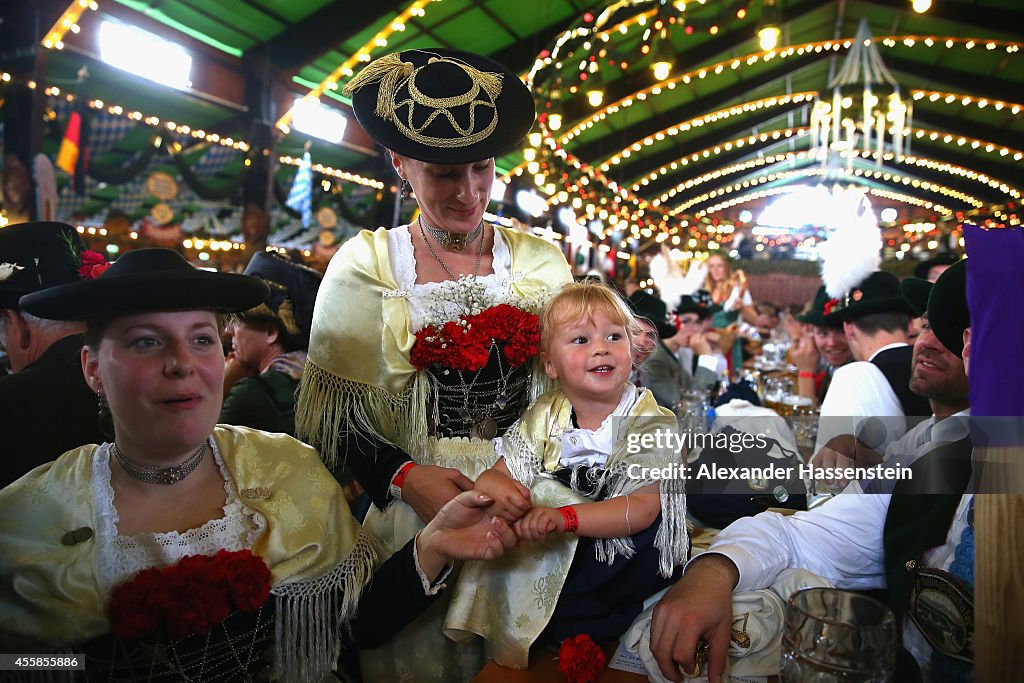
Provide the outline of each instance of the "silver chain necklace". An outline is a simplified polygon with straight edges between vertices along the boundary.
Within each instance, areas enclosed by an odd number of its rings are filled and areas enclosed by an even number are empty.
[[[115,459],[124,471],[130,476],[142,482],[165,485],[172,485],[184,479],[196,469],[205,455],[208,443],[204,442],[195,453],[179,465],[163,467],[133,462],[117,447],[116,443],[111,445],[110,450]]]
[[[435,230],[423,222],[422,213],[418,219],[421,235],[430,252],[451,279],[456,281],[456,277],[436,252],[433,247],[424,230],[425,225],[428,230]],[[481,237],[474,270],[473,275],[474,277],[478,275],[483,252],[485,239]],[[476,229],[468,235],[474,239],[476,235],[481,235],[483,228],[483,221]],[[433,231],[430,236],[434,236]]]
[[[434,227],[423,221],[422,212],[419,216],[419,221],[421,228],[425,228],[426,230],[442,248],[448,251],[457,253],[462,251],[478,237],[482,233],[484,225],[483,221],[472,231],[468,234],[458,233],[453,233],[443,229]]]

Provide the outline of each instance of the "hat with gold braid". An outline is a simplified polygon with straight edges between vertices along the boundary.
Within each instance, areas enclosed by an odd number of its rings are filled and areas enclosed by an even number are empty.
[[[535,110],[531,93],[515,74],[501,64],[477,54],[442,48],[407,50],[382,57],[367,64],[344,88],[344,93],[351,96],[356,117],[364,129],[382,145],[399,154],[425,162],[448,164],[470,163],[500,155],[518,146],[533,125]]]

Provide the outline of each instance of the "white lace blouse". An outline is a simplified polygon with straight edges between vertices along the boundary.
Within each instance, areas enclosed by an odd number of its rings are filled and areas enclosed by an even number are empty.
[[[457,281],[436,282],[416,284],[417,266],[411,237],[408,226],[402,226],[387,231],[390,257],[393,273],[400,290],[411,293],[407,299],[412,331],[419,330],[426,325],[431,310],[443,309],[445,320],[454,320],[465,313],[457,303],[458,297],[452,295],[457,285]],[[486,297],[494,304],[508,301],[511,296],[511,284],[515,279],[511,272],[511,254],[508,246],[502,238],[500,231],[494,230],[494,242],[492,252],[493,274],[475,277],[476,282],[484,286]]]
[[[144,533],[127,536],[119,535],[117,528],[119,517],[114,501],[114,493],[111,483],[109,443],[95,450],[92,473],[92,490],[96,516],[97,578],[103,594],[109,594],[114,587],[147,568],[160,568],[172,565],[189,555],[212,555],[221,549],[235,551],[250,548],[266,527],[266,520],[258,513],[246,507],[241,501],[233,481],[225,466],[214,441],[210,438],[207,442],[219,468],[227,495],[222,517],[208,521],[200,527],[181,532]]]

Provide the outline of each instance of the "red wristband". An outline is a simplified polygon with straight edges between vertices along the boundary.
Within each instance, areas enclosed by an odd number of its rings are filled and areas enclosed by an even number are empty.
[[[798,378],[806,378],[815,379],[817,374],[817,373],[809,371],[798,371]]]
[[[565,532],[572,533],[578,532],[579,524],[578,516],[573,506],[569,505],[557,508],[562,515],[565,523]]]
[[[409,472],[416,464],[414,461],[409,461],[401,466],[391,482],[394,487],[401,489]]]

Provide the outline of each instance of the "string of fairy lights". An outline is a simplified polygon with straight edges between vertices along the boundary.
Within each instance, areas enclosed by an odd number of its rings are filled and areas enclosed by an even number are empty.
[[[853,39],[815,41],[779,48],[762,44],[763,49],[673,75],[675,64],[659,61],[669,30],[703,31],[716,36],[725,16],[746,19],[748,0],[719,3],[716,16],[704,20],[687,12],[687,3],[680,0],[652,5],[642,0],[622,0],[597,15],[586,11],[581,24],[565,31],[537,59],[526,80],[538,92],[544,73],[578,63],[576,80],[561,87],[562,79],[547,89],[548,101],[543,102],[538,131],[524,150],[524,160],[501,178],[507,184],[526,173],[547,197],[548,209],[564,204],[584,213],[587,219],[599,218],[610,226],[625,222],[635,236],[658,230],[678,238],[680,205],[669,210],[664,206],[679,193],[726,176],[775,163],[806,159],[807,151],[791,152],[742,162],[685,180],[650,202],[634,193],[677,168],[738,148],[808,135],[807,127],[759,133],[718,144],[670,162],[636,180],[627,188],[604,175],[634,154],[702,126],[756,110],[812,100],[815,92],[766,97],[692,118],[635,141],[593,165],[574,156],[564,145],[585,140],[588,130],[639,103],[685,85],[772,60],[823,52],[839,53],[852,47]],[[611,59],[606,48],[614,35],[628,36],[633,29],[643,30],[638,60],[650,56],[656,83],[604,105],[599,73],[605,64],[627,70],[631,58]],[[314,99],[338,90],[342,81],[352,76],[358,64],[370,61],[375,51],[386,47],[393,34],[404,31],[409,23],[424,16],[432,0],[416,0],[378,30],[304,97]],[[926,35],[892,35],[872,38],[876,44],[889,48],[956,48],[1017,53],[1024,43],[981,38]],[[1021,191],[984,173],[925,157],[884,153],[881,157],[980,182],[1017,200]],[[248,151],[247,143],[95,101],[90,106],[195,138]],[[918,128],[906,132],[936,143],[961,146],[1021,161],[1024,152],[983,140]],[[957,190],[890,171],[857,168],[850,173],[938,192],[976,208],[982,204],[977,198]],[[930,90],[912,90],[913,99],[1020,113],[1023,104]],[[562,111],[552,96],[561,92],[582,93],[597,110],[560,135]],[[61,49],[64,32],[76,29],[80,13],[98,8],[95,0],[75,0],[42,41],[46,48]],[[313,169],[325,175],[382,189],[383,182],[318,164]],[[778,11],[773,0],[766,0],[759,35],[772,26],[769,11]],[[728,193],[721,188],[684,203],[687,208]],[[277,123],[278,130],[289,132],[290,110]],[[280,163],[297,166],[302,160],[282,154]],[[769,173],[747,182],[765,183],[781,173]],[[926,200],[909,203],[928,208],[941,206]],[[695,0],[689,5],[702,10],[706,0]],[[611,230],[606,226],[596,234],[603,240]],[[697,214],[699,218],[713,212],[711,207]],[[864,153],[860,156],[877,159],[877,153]],[[585,57],[575,56],[581,48]]]

